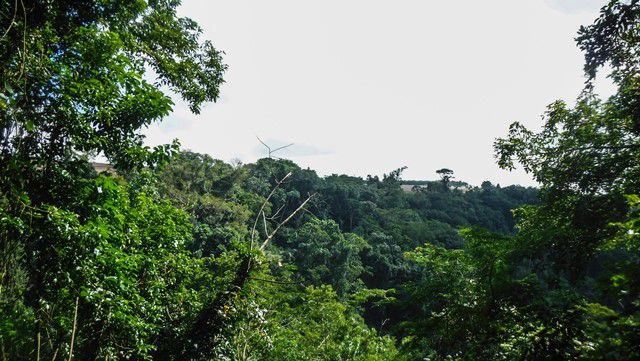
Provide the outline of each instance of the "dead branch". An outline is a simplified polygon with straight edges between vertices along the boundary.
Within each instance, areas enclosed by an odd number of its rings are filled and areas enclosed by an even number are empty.
[[[275,220],[283,209],[285,208],[286,204],[283,204],[274,214],[266,218],[271,221]]]
[[[74,316],[72,333],[71,335],[70,348],[68,361],[72,361],[74,342],[77,325],[77,317],[78,309],[79,297],[77,297],[76,300],[75,305]]]
[[[286,179],[292,175],[291,171],[288,174],[284,176],[281,180],[280,179],[262,204],[258,213],[257,213],[251,233],[251,247],[253,247],[253,243],[255,239],[255,234],[257,225],[261,215],[262,214],[264,213],[264,209],[271,198],[275,192],[282,184]]]
[[[9,25],[4,33],[0,38],[4,38],[8,33],[13,26],[14,23],[16,18],[18,5],[17,0],[15,0],[14,3],[14,11],[13,16],[9,24]],[[25,25],[26,27],[26,24]]]
[[[260,250],[264,250],[270,240],[273,238],[280,228],[290,221],[299,211],[303,209],[306,204],[315,196],[315,192],[314,194],[312,194],[293,212],[283,221],[276,226],[275,228],[262,243]]]
[[[295,144],[293,143],[292,143],[273,149],[269,146],[257,136],[256,137],[261,144],[267,148],[268,154],[268,158],[273,158],[280,159],[276,157],[273,157],[273,154],[278,151],[289,147]]]

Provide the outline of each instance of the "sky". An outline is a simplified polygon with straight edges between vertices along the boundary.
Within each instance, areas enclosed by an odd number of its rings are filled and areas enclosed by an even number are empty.
[[[497,168],[493,150],[494,139],[506,135],[509,124],[518,121],[535,130],[540,128],[545,107],[559,98],[573,104],[584,85],[583,58],[574,41],[579,25],[591,24],[605,0],[470,0],[448,1],[405,0],[253,0],[184,0],[178,14],[196,20],[203,29],[203,37],[225,52],[224,59],[229,68],[218,102],[205,105],[199,115],[191,114],[185,104],[177,99],[174,111],[168,118],[144,131],[149,145],[165,144],[177,137],[184,148],[227,161],[239,160],[247,164],[267,155],[257,136],[273,148],[295,143],[275,155],[293,160],[304,168],[310,167],[320,174],[381,175],[405,165],[404,179],[437,179],[436,170],[445,167],[454,170],[456,178],[477,185],[486,180],[501,184],[536,185],[523,170],[508,172]],[[603,95],[611,94],[613,86],[605,79],[599,79],[596,90]]]

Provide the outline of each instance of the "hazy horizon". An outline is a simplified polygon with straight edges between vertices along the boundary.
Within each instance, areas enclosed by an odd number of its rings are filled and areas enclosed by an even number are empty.
[[[203,27],[204,37],[225,53],[224,62],[229,65],[219,102],[205,105],[200,115],[192,115],[184,103],[176,100],[174,111],[167,119],[145,131],[148,145],[167,143],[177,137],[184,148],[227,161],[237,159],[247,163],[267,155],[257,136],[273,147],[295,143],[277,154],[321,174],[379,175],[407,165],[403,179],[436,180],[435,170],[444,167],[455,170],[456,178],[476,186],[485,180],[504,185],[513,184],[536,185],[521,169],[511,172],[499,170],[493,156],[493,140],[506,134],[510,122],[518,121],[536,130],[542,124],[541,117],[547,105],[559,98],[573,104],[583,87],[582,55],[573,40],[580,25],[592,23],[604,1],[553,0],[476,2],[370,1],[327,1],[320,3],[293,1],[216,1],[194,0],[184,2],[178,15],[191,17]],[[600,80],[597,90],[604,94],[611,92],[608,82]]]

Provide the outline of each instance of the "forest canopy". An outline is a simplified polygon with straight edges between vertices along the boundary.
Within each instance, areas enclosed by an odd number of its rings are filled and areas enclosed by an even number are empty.
[[[0,356],[4,360],[52,359],[229,360],[640,360],[640,1],[609,1],[596,20],[578,29],[576,43],[584,53],[587,82],[575,105],[559,100],[547,106],[541,130],[531,130],[516,122],[493,145],[500,168],[522,167],[539,183],[539,188],[464,183],[450,168],[433,169],[437,180],[403,180],[404,166],[380,176],[319,175],[286,159],[264,158],[248,164],[230,163],[180,148],[178,142],[153,148],[145,146],[142,129],[170,114],[174,105],[167,91],[177,94],[197,114],[204,103],[218,100],[226,69],[222,53],[203,37],[199,24],[176,13],[180,1],[0,1]],[[606,100],[596,96],[592,81],[606,66],[618,91]],[[107,158],[113,168],[98,173],[92,161],[97,155]]]

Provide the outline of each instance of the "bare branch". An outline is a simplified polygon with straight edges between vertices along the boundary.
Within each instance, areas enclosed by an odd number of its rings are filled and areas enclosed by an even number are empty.
[[[264,230],[266,236],[269,232],[268,231],[267,222],[265,214],[265,212],[262,212],[262,216],[264,225]]]
[[[261,144],[267,148],[268,154],[268,158],[272,158],[281,159],[273,156],[274,153],[278,151],[289,147],[295,144],[293,143],[292,143],[282,146],[273,149],[263,141],[257,135],[256,137]]]
[[[285,208],[286,204],[283,204],[274,214],[266,218],[269,220],[275,220],[276,218],[284,208]]]
[[[260,250],[264,250],[264,249],[280,228],[291,220],[299,211],[303,209],[306,204],[315,196],[315,193],[309,196],[302,204],[283,221],[276,226],[276,227],[263,242],[260,248]]]
[[[281,180],[280,179],[262,204],[256,216],[253,227],[252,226],[251,237],[251,247],[253,247],[253,243],[255,239],[255,237],[256,227],[262,212],[263,213],[264,213],[264,209],[271,198],[275,192],[282,184],[286,179],[292,175],[291,171],[288,174],[284,176]]]
[[[77,322],[78,305],[79,301],[79,297],[76,298],[75,306],[73,323],[73,327],[71,336],[70,345],[69,356],[68,361],[71,361],[73,356],[73,349],[74,345],[75,337]]]
[[[294,143],[290,143],[290,144],[279,147],[272,150],[271,153],[275,153],[276,151],[284,149],[293,145],[294,145]]]
[[[8,33],[13,26],[14,23],[16,18],[18,5],[17,2],[17,0],[15,0],[14,3],[14,13],[9,25],[4,33],[0,38],[4,38]],[[26,27],[26,24],[25,25]]]
[[[271,148],[257,136],[256,137],[261,144],[266,147],[268,151],[269,157],[271,157]]]

